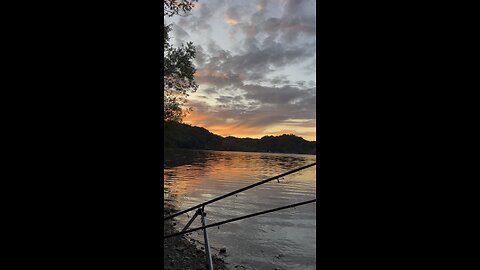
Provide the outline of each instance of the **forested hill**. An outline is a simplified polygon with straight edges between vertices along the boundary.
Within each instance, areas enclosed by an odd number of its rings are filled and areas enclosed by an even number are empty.
[[[316,142],[307,141],[300,137],[294,135],[266,136],[260,139],[242,138],[231,137],[231,136],[225,138],[210,132],[207,129],[174,122],[164,122],[164,147],[169,148],[178,148],[197,149],[210,150],[233,151],[258,152],[286,153],[309,154],[316,154]]]

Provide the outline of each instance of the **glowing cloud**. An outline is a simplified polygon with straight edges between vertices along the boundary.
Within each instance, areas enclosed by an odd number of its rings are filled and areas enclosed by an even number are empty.
[[[194,110],[183,120],[189,124],[205,128],[214,133],[224,137],[228,136],[258,138],[268,135],[294,134],[310,141],[316,140],[316,80],[314,75],[316,71],[316,1],[312,0],[282,0],[280,4],[272,4],[270,0],[236,1],[217,1],[213,2],[206,0],[196,4],[189,17],[172,17],[172,23],[180,28],[174,36],[183,42],[192,41],[196,47],[195,68],[196,66],[195,80],[200,88],[188,97],[188,106]]]
[[[225,19],[227,23],[227,24],[231,25],[235,25],[239,23],[238,22],[236,19],[230,18],[229,17],[225,15]]]

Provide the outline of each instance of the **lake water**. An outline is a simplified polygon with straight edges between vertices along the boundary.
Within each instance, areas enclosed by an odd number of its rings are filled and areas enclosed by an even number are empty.
[[[300,206],[250,218],[207,229],[213,255],[219,253],[220,248],[227,248],[226,255],[221,255],[229,265],[229,269],[300,269],[304,270],[315,269],[316,261],[316,202]],[[251,184],[305,165],[316,162],[316,156],[309,155],[260,153],[166,149],[164,153],[165,164],[164,173],[164,189],[165,203],[174,205],[179,211]],[[207,225],[216,222],[316,198],[316,165],[309,168],[285,177],[279,183],[275,180],[206,206],[205,208]],[[185,214],[175,218],[179,231],[188,222],[189,218]],[[199,230],[190,235],[200,246],[204,242],[203,231]],[[201,227],[199,216],[189,228]],[[246,268],[234,267],[241,264]],[[195,213],[191,211],[190,218]]]

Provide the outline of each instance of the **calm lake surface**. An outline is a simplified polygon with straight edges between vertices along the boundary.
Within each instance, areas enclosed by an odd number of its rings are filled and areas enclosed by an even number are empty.
[[[220,248],[227,248],[226,255],[221,255],[229,265],[229,269],[303,269],[315,269],[316,261],[316,202],[292,208],[250,218],[208,229],[208,233],[212,254],[219,254]],[[305,165],[316,162],[316,156],[309,155],[260,153],[165,149],[164,154],[165,163],[164,174],[164,188],[165,204],[174,205],[179,211],[251,184]],[[216,222],[316,198],[316,165],[304,170],[285,177],[279,183],[275,180],[206,206],[205,208],[207,225]],[[200,245],[204,244],[203,231],[199,230],[189,235]],[[185,226],[189,219],[185,214],[175,218],[179,231]],[[194,228],[202,226],[198,216],[189,228]],[[246,268],[234,267],[241,264]],[[191,211],[190,218],[195,213]]]

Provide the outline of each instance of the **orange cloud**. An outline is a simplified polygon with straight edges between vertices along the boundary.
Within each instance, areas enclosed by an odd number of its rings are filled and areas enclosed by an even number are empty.
[[[218,135],[225,137],[229,136],[233,136],[241,138],[247,137],[254,138],[260,138],[266,135],[264,133],[266,127],[252,127],[245,125],[240,125],[234,121],[226,121],[223,123],[218,123],[212,124],[211,119],[214,113],[208,113],[193,111],[184,118],[184,122],[196,126],[203,127],[207,129],[211,132]]]
[[[195,76],[196,79],[200,79],[212,77],[217,78],[228,79],[228,76],[223,72],[217,70],[213,70],[208,68],[204,68],[196,71],[194,76]]]
[[[239,124],[234,121],[226,121],[222,123],[213,123],[212,118],[216,116],[215,113],[211,113],[193,111],[184,118],[184,122],[185,122],[194,126],[204,127],[213,133],[224,137],[231,136],[242,138],[260,138],[267,135],[276,136],[284,134],[294,134],[312,142],[316,140],[316,131],[305,131],[301,132],[291,129],[281,129],[278,131],[267,131],[268,126],[248,126],[248,124]]]
[[[224,17],[227,23],[227,24],[231,25],[235,25],[239,23],[238,22],[236,19],[230,18],[226,15]]]
[[[193,125],[198,125],[194,123],[201,123],[205,121],[203,120],[206,120],[208,116],[206,113],[201,113],[193,111],[193,112],[188,113],[184,119],[184,122],[186,122]]]

